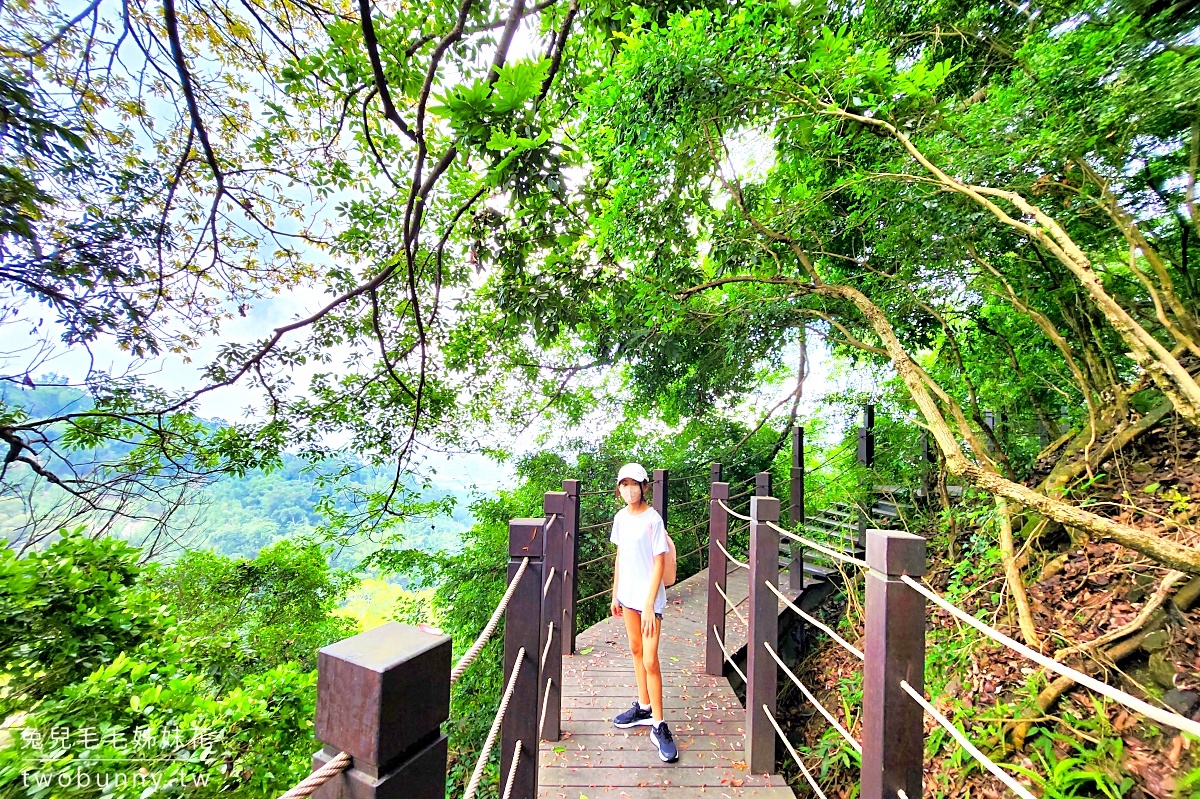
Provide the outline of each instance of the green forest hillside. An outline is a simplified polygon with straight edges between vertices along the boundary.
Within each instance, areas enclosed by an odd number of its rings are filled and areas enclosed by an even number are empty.
[[[321,475],[329,473],[336,464],[316,468],[290,453],[283,452],[276,467],[251,470],[241,475],[217,475],[194,488],[170,531],[179,544],[166,550],[167,557],[178,557],[184,548],[209,550],[227,556],[253,559],[263,548],[283,539],[312,538],[322,520],[320,509],[324,495]],[[421,498],[433,508],[431,517],[410,520],[401,528],[405,539],[413,548],[434,551],[457,551],[462,534],[473,522],[468,508],[473,498],[469,492],[414,485]],[[0,403],[22,408],[27,416],[47,418],[91,407],[92,400],[85,390],[67,385],[66,378],[51,374],[30,381],[31,385],[0,383]],[[0,500],[0,528],[8,532],[9,546],[19,546],[28,532],[29,502],[46,512],[60,499],[52,487],[29,480],[7,485],[5,495]],[[73,468],[82,472],[129,453],[130,447],[113,441],[102,446],[72,453],[59,468],[64,477]],[[149,533],[147,520],[135,520],[114,530],[116,536],[132,542],[141,542]],[[332,556],[334,565],[352,569],[369,552],[340,546]],[[359,468],[352,479],[363,487],[386,479],[377,469]],[[199,420],[207,428],[218,429],[226,425],[223,420]]]

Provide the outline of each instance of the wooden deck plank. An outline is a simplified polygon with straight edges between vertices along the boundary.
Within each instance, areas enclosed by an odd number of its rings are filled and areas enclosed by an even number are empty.
[[[795,795],[789,787],[735,787],[723,785],[718,787],[700,786],[590,787],[583,790],[561,786],[549,787],[542,795],[552,799],[579,799],[583,797],[590,799],[692,799],[696,797],[712,797],[712,799],[795,799]]]
[[[623,620],[609,618],[578,634],[576,655],[563,658],[562,715],[563,740],[540,744],[539,796],[548,799],[680,799],[703,796],[755,799],[794,799],[794,794],[779,775],[752,775],[747,771],[744,756],[745,711],[726,678],[704,674],[707,570],[669,589],[660,654],[664,678],[664,710],[681,754],[678,763],[663,764],[648,736],[648,726],[622,730],[612,727],[612,718],[629,707],[636,698],[636,685]],[[746,570],[733,568],[728,575],[727,594],[744,614],[748,589]],[[727,621],[727,643],[732,653],[745,646],[746,626],[731,612]],[[779,581],[787,586],[786,571]]]

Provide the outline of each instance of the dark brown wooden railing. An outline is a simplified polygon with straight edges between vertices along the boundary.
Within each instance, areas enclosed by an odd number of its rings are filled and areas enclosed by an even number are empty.
[[[795,761],[816,797],[826,796],[776,719],[776,697],[781,670],[861,757],[861,799],[917,799],[922,793],[925,714],[932,716],[972,756],[1022,799],[1034,799],[1027,788],[981,753],[956,726],[923,697],[927,600],[1008,648],[1165,725],[1200,736],[1200,723],[1154,706],[1035,652],[953,606],[921,582],[926,566],[925,540],[906,531],[869,528],[843,548],[805,536],[804,432],[799,428],[793,433],[787,528],[780,525],[781,502],[773,497],[770,473],[756,474],[751,486],[732,494],[719,463],[709,469],[707,536],[707,640],[704,669],[709,675],[738,674],[746,686],[746,758],[752,773],[774,773],[778,742]],[[562,491],[545,494],[542,518],[512,519],[509,528],[508,588],[487,626],[453,669],[451,639],[433,627],[390,623],[320,650],[315,734],[324,747],[313,757],[314,773],[286,797],[445,799],[447,740],[441,725],[448,720],[451,684],[470,667],[504,616],[504,686],[500,707],[463,797],[473,799],[496,741],[500,746],[502,797],[532,799],[537,795],[539,742],[560,739],[562,657],[574,651],[580,569],[578,559],[581,531],[606,525],[580,526],[580,498],[606,492],[582,490],[578,480],[565,480]],[[861,743],[818,700],[778,653],[780,613],[792,613],[864,662]],[[805,553],[842,567],[863,571],[865,584],[865,629],[862,650],[792,601],[804,588]],[[746,667],[743,672],[726,643],[727,616],[731,611],[747,622]],[[727,599],[729,567],[748,571],[749,598],[745,616]],[[654,508],[669,523],[671,478],[666,470],[654,470]],[[858,440],[857,461],[868,465],[874,458],[873,408],[868,408]],[[730,552],[731,519],[748,524],[748,552]],[[791,572],[787,592],[779,585],[781,568]],[[748,498],[748,514],[732,506]]]

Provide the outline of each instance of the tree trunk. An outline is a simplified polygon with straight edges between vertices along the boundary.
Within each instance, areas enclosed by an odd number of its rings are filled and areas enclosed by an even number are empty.
[[[1008,587],[1017,610],[1019,627],[1026,644],[1035,649],[1041,650],[1041,641],[1037,634],[1025,585],[1019,569],[1016,564],[1015,547],[1012,529],[1012,521],[1007,502],[1003,497],[997,497],[995,502],[999,524],[1000,549]]]

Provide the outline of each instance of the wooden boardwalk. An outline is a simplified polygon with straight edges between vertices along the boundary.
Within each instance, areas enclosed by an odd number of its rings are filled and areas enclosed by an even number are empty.
[[[700,796],[758,799],[796,799],[781,776],[750,775],[745,760],[745,711],[727,679],[704,674],[707,577],[706,569],[668,590],[660,652],[664,681],[664,713],[679,749],[679,762],[663,764],[648,736],[649,726],[621,730],[612,726],[612,717],[629,708],[638,695],[623,620],[610,617],[578,635],[576,655],[563,657],[562,741],[541,743],[538,796],[550,799],[682,799]],[[734,567],[728,575],[727,594],[746,613],[747,571]],[[727,619],[728,648],[733,653],[745,645],[747,629],[732,612]],[[780,584],[788,585],[787,571],[780,575]]]

